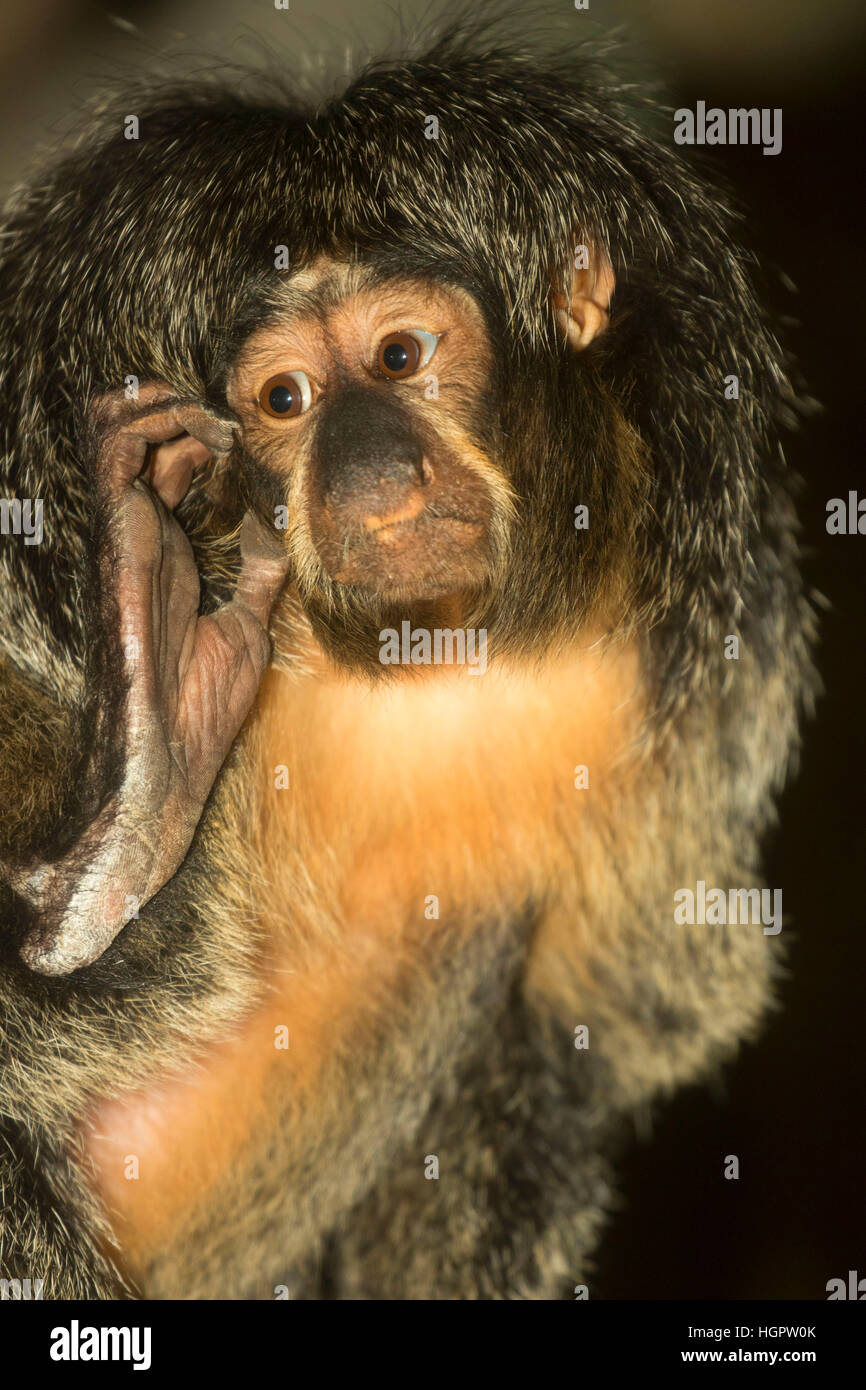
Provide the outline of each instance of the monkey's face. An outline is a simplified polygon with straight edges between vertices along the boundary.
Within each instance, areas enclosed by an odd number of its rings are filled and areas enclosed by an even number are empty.
[[[389,602],[425,601],[482,587],[505,541],[513,498],[503,472],[490,461],[487,435],[493,428],[490,345],[483,315],[471,295],[460,289],[407,278],[383,280],[362,268],[323,260],[287,280],[277,315],[247,340],[230,374],[226,398],[242,422],[244,480],[259,511],[284,531],[303,596],[320,598],[334,585]]]

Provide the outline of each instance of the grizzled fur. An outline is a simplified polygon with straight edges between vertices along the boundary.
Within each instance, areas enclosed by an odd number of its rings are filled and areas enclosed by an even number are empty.
[[[150,1294],[265,1296],[276,1279],[300,1297],[557,1297],[584,1274],[611,1191],[607,1154],[626,1112],[717,1063],[761,1020],[773,972],[770,942],[756,929],[672,928],[672,891],[695,880],[755,884],[758,845],[795,744],[798,707],[810,687],[811,616],[798,580],[794,517],[777,431],[792,419],[793,395],[723,200],[684,164],[655,108],[617,80],[593,49],[509,47],[485,30],[448,32],[420,57],[370,66],[336,99],[313,106],[272,83],[119,97],[83,141],[12,199],[0,242],[0,496],[45,499],[45,542],[31,548],[3,539],[0,608],[0,856],[61,854],[92,810],[76,799],[95,726],[94,484],[87,467],[88,402],[132,374],[223,405],[227,365],[246,334],[272,313],[279,282],[273,248],[286,244],[294,270],[324,252],[467,287],[482,306],[499,359],[491,390],[494,447],[523,507],[511,554],[472,616],[496,649],[531,656],[567,643],[625,565],[616,622],[640,641],[649,709],[640,747],[630,801],[614,824],[600,816],[585,833],[586,895],[571,905],[592,955],[572,971],[566,949],[546,985],[520,986],[536,903],[510,919],[495,903],[483,936],[416,965],[414,1013],[375,1037],[378,1061],[359,1081],[350,1055],[339,1060],[346,1087],[323,1107],[321,1138],[269,1187],[270,1149],[261,1153],[261,1182],[228,1178],[221,1199],[234,1244],[217,1221],[189,1232],[189,1268],[153,1268]],[[76,1154],[76,1121],[93,1096],[119,1094],[223,1035],[256,995],[255,864],[233,830],[247,793],[243,741],[223,771],[187,863],[96,963],[67,980],[34,978],[15,957],[28,910],[10,889],[1,888],[0,1275],[45,1277],[47,1297],[115,1296],[126,1288]],[[566,286],[577,241],[606,250],[617,278],[611,329],[577,359],[563,353],[550,307],[551,285]],[[179,512],[201,569],[206,609],[230,590],[237,559],[230,539],[244,500],[197,482]],[[322,592],[309,606],[316,635],[349,664],[369,661],[353,596]],[[405,1158],[430,1136],[451,1155],[451,1184],[409,1184]],[[576,1067],[569,1037],[574,1022],[589,1023],[593,1046]],[[590,505],[591,529],[574,545],[574,502]],[[723,638],[740,635],[741,661],[723,662]],[[140,140],[122,138],[126,113],[140,116]],[[723,399],[726,374],[739,376],[740,400]],[[439,140],[423,138],[427,115],[440,120]]]

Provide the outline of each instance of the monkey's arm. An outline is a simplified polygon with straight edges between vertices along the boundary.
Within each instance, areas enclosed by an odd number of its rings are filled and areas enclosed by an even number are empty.
[[[248,512],[240,532],[241,570],[234,598],[211,615],[199,617],[199,579],[190,544],[171,512],[186,493],[196,466],[230,447],[235,424],[200,403],[164,398],[165,388],[145,387],[137,406],[113,396],[100,401],[94,416],[93,464],[97,490],[98,607],[93,628],[99,638],[86,679],[96,708],[92,754],[86,760],[81,802],[92,807],[82,832],[64,855],[51,862],[19,862],[8,875],[13,887],[33,905],[37,918],[22,951],[29,966],[46,974],[64,974],[92,962],[105,950],[131,915],[167,882],[185,857],[214,781],[253,700],[271,652],[266,625],[287,569],[282,550]]]

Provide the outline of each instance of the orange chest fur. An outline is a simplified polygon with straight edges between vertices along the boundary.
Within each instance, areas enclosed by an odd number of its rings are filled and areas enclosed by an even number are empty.
[[[250,894],[266,947],[262,1000],[232,1037],[218,1041],[193,1070],[101,1108],[91,1121],[87,1140],[100,1188],[134,1269],[177,1223],[186,1208],[216,1186],[279,1106],[295,1106],[314,1127],[317,1092],[342,1041],[368,1015],[388,1016],[390,999],[403,990],[413,956],[493,919],[552,896],[573,872],[581,818],[604,788],[634,726],[638,706],[635,652],[592,649],[532,672],[516,671],[405,680],[386,689],[343,678],[296,680],[275,670],[268,673],[244,740],[245,797],[225,815],[223,833],[243,838],[249,850]],[[589,789],[575,787],[576,768],[586,767]]]
[[[409,678],[387,686],[342,679],[293,684],[288,677],[272,671],[261,692],[254,733],[262,788],[256,846],[290,896],[300,848],[305,868],[348,929],[374,933],[402,932],[436,911],[446,919],[548,886],[564,859],[572,856],[573,834],[584,808],[575,769],[585,766],[591,797],[605,795],[605,780],[635,725],[637,677],[635,651],[593,648],[536,669],[490,670],[483,675],[460,672]]]

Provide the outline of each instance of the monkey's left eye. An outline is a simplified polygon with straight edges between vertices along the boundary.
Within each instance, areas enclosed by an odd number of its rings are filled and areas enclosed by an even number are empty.
[[[438,336],[423,330],[414,329],[390,334],[383,339],[377,351],[377,367],[384,375],[393,379],[408,378],[430,362],[438,343]]]
[[[291,373],[282,373],[269,378],[259,392],[258,402],[264,412],[274,418],[283,419],[296,417],[309,409],[313,397],[309,380],[304,372],[298,371]]]

